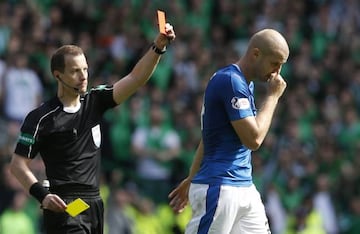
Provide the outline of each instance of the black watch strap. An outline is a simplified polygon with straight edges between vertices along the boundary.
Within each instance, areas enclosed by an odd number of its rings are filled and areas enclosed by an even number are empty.
[[[152,43],[151,48],[155,53],[160,54],[160,55],[165,53],[166,51],[166,47],[162,50],[158,48],[155,44],[156,43]]]

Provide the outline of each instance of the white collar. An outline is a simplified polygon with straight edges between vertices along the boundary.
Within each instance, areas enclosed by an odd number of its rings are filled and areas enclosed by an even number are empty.
[[[64,105],[63,109],[65,112],[70,113],[75,113],[80,110],[81,104],[81,102],[77,102],[79,103],[75,106],[73,106],[65,107]]]

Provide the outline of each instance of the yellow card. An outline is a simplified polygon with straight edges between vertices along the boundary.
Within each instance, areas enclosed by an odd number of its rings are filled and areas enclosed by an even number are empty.
[[[157,10],[158,24],[160,33],[165,34],[166,34],[165,29],[166,20],[165,17],[165,12],[161,11],[162,10]]]
[[[87,203],[80,198],[77,198],[77,199],[73,201],[67,205],[66,212],[73,217],[75,217],[76,216],[90,207]]]

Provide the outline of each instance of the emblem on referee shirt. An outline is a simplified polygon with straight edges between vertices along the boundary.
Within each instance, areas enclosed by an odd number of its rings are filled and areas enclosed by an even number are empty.
[[[94,143],[97,147],[100,147],[101,141],[101,133],[100,126],[99,124],[97,125],[92,128],[92,135]]]
[[[246,109],[250,108],[250,103],[248,99],[247,98],[243,98],[233,97],[231,101],[232,105],[233,108],[236,109]]]

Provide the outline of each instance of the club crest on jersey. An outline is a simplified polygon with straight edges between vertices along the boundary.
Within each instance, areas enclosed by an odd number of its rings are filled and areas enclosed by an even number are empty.
[[[97,125],[96,126],[92,128],[92,135],[94,143],[97,146],[95,147],[100,147],[101,141],[101,133],[100,126],[99,124]]]
[[[240,110],[241,109],[246,109],[250,108],[250,103],[248,99],[246,98],[233,97],[231,101],[232,105],[233,108],[236,109]]]

